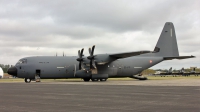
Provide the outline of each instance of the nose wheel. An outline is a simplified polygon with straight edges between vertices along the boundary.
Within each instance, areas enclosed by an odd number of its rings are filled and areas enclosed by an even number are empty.
[[[32,82],[31,81],[31,79],[27,78],[25,78],[25,82],[28,83]]]

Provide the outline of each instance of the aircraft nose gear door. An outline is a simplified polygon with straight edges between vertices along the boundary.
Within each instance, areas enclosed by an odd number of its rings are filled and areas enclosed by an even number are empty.
[[[37,69],[36,71],[35,80],[36,82],[40,82],[40,78],[41,70]]]

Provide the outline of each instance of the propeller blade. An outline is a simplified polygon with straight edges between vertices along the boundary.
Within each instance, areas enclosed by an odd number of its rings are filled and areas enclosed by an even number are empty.
[[[92,60],[92,65],[96,70],[96,66],[94,60]]]
[[[79,64],[79,70],[81,70],[81,61]]]
[[[81,53],[80,57],[81,56],[82,58],[83,54],[84,48],[82,48]]]
[[[90,69],[92,69],[92,61],[90,61]]]
[[[91,48],[89,48],[89,52],[90,56],[92,56],[91,51],[92,53]]]
[[[80,50],[79,49],[78,54],[79,58],[81,58]]]
[[[81,69],[84,70],[85,70],[84,65],[81,61]]]
[[[93,55],[94,53],[95,45],[93,45],[91,54]]]

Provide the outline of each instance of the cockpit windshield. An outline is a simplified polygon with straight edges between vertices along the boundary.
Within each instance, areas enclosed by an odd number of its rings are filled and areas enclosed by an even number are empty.
[[[24,63],[22,64],[27,63],[27,59],[22,59],[18,61],[17,64],[21,64]]]

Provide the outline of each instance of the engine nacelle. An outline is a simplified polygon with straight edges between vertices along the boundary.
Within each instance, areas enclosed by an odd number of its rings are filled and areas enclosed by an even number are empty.
[[[80,70],[76,71],[75,77],[80,78],[90,78],[91,77],[91,73],[84,70]]]

